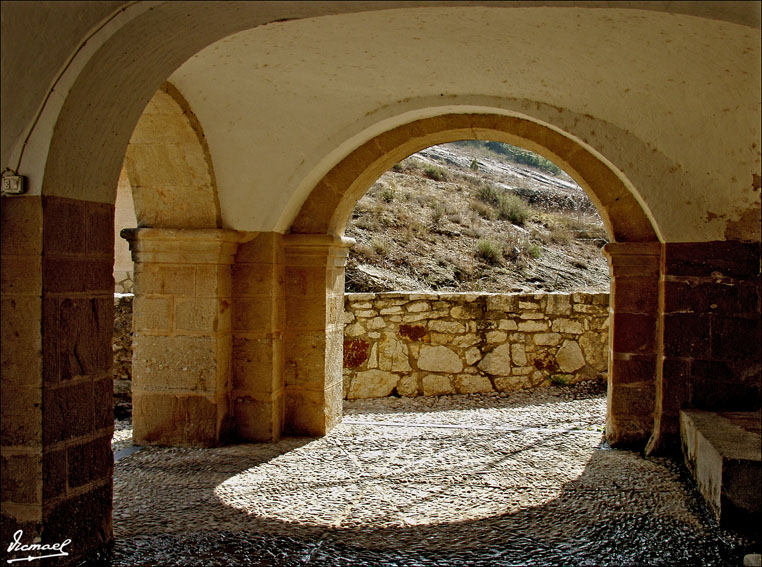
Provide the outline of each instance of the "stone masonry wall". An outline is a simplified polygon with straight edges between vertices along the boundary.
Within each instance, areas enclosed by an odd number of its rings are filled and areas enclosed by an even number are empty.
[[[604,377],[607,371],[609,294],[605,293],[497,294],[475,294],[465,293],[433,294],[392,292],[375,294],[345,294],[344,397],[349,399],[393,396],[432,396],[459,393],[477,393],[510,391],[560,383],[565,384]]]
[[[395,394],[404,396],[437,395],[515,390],[605,377],[607,372],[608,312],[609,295],[605,293],[537,294],[481,294],[467,293],[435,294],[392,292],[375,294],[345,294],[344,369],[344,399],[383,397]],[[129,412],[131,370],[132,296],[116,296],[115,303],[114,356],[115,402]]]

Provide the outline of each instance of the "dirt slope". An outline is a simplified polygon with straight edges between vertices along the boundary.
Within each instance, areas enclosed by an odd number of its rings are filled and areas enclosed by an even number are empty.
[[[517,164],[484,148],[448,144],[429,148],[408,158],[383,175],[358,203],[345,234],[358,240],[350,253],[346,274],[346,290],[350,292],[373,291],[543,291],[608,290],[609,280],[607,263],[600,250],[608,239],[600,217],[582,189],[566,174],[556,176],[532,167]]]

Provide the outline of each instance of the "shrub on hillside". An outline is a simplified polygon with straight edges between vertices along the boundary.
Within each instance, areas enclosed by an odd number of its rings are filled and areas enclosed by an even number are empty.
[[[560,219],[560,224],[571,237],[581,240],[603,240],[608,241],[608,236],[604,227],[599,224],[586,222],[584,219],[565,216]]]
[[[498,205],[499,201],[501,195],[497,188],[490,184],[484,184],[479,187],[477,194],[478,198],[485,203],[495,206]]]
[[[428,165],[424,167],[424,172],[426,176],[433,180],[438,181],[446,181],[448,178],[447,171],[440,167]]]
[[[381,226],[378,221],[377,217],[371,214],[366,214],[356,220],[355,225],[359,228],[370,231],[377,231],[381,229]]]
[[[379,238],[373,238],[370,243],[373,250],[377,255],[381,256],[385,256],[388,252],[388,244],[386,241]]]
[[[471,210],[475,212],[482,218],[489,220],[493,220],[495,217],[493,208],[478,201],[472,201],[470,205]]]
[[[491,264],[499,264],[502,257],[502,249],[500,245],[490,240],[479,240],[477,243],[477,253],[480,258]]]
[[[443,205],[437,201],[431,202],[431,219],[432,225],[437,226],[440,224],[442,218],[447,211]]]
[[[380,199],[386,203],[390,203],[395,199],[396,193],[394,186],[384,186],[380,194]]]
[[[571,241],[572,237],[571,233],[566,228],[559,226],[555,225],[551,227],[550,234],[549,238],[550,242],[558,244],[567,244]]]
[[[527,244],[525,250],[526,254],[535,259],[541,258],[542,253],[541,249],[538,245],[534,244]]]
[[[463,222],[462,217],[460,213],[456,211],[457,212],[452,212],[448,213],[447,217],[449,221],[455,224],[460,224]]]
[[[508,220],[512,223],[518,225],[523,225],[529,216],[531,211],[528,205],[519,197],[512,194],[504,193],[499,196],[497,208],[498,210],[498,217],[502,220]]]

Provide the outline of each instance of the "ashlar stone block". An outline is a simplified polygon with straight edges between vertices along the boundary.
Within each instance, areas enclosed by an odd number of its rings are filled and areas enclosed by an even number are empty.
[[[374,369],[369,371],[358,372],[351,383],[348,395],[349,399],[377,398],[388,396],[397,385],[399,379],[399,375],[381,370]]]
[[[535,345],[550,346],[554,346],[560,343],[561,337],[560,333],[538,333],[533,335],[533,340]]]
[[[452,350],[444,346],[433,346],[423,345],[418,358],[418,367],[423,370],[438,372],[457,373],[461,372],[463,368],[463,364],[459,356]]]
[[[558,352],[556,356],[556,360],[561,371],[565,373],[571,373],[585,366],[585,360],[581,349],[579,345],[576,341],[569,340],[565,340]]]
[[[527,364],[527,360],[525,347],[522,343],[511,344],[511,356],[513,364],[519,366],[524,366]]]
[[[599,371],[605,371],[608,367],[608,338],[606,334],[591,332],[583,333],[579,340],[579,344],[583,352],[586,362],[595,369]]]
[[[432,396],[445,395],[454,393],[453,390],[450,378],[445,375],[431,374],[423,377],[422,383],[424,396]]]
[[[443,333],[456,334],[464,333],[466,330],[465,326],[461,323],[444,321],[433,321],[429,323],[429,330]]]
[[[518,325],[518,330],[524,332],[542,332],[548,330],[548,323],[545,321],[535,321],[532,320],[528,321],[521,321]]]
[[[567,315],[571,313],[571,309],[570,296],[566,294],[548,294],[547,296],[546,313],[550,315]]]
[[[378,366],[380,370],[398,372],[403,372],[410,371],[411,367],[409,361],[408,349],[405,343],[396,339],[393,335],[387,334],[383,341],[378,343]]]
[[[552,330],[556,332],[572,334],[582,334],[584,331],[583,324],[578,321],[576,321],[569,319],[555,319],[552,324]]]
[[[490,331],[485,334],[486,342],[489,343],[503,343],[507,338],[507,333],[503,331]]]
[[[510,376],[511,372],[511,344],[503,344],[486,355],[478,365],[479,368],[488,374],[495,376]]]
[[[480,393],[484,393],[493,391],[492,383],[487,377],[479,375],[460,375],[455,378],[456,391],[461,394]]]
[[[397,391],[400,395],[408,397],[416,396],[418,393],[418,381],[416,375],[408,375],[402,377],[399,381],[397,387]]]
[[[467,365],[472,365],[481,359],[482,355],[481,350],[475,347],[471,347],[465,352],[465,356]]]

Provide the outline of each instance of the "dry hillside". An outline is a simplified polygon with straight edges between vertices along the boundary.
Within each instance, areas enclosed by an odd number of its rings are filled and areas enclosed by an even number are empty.
[[[407,291],[545,291],[608,290],[609,280],[607,263],[600,249],[609,239],[600,218],[584,191],[567,175],[517,163],[508,156],[492,151],[483,145],[458,143],[431,147],[405,159],[383,175],[357,204],[345,233],[358,241],[351,251],[346,273],[346,291],[352,292]],[[534,154],[522,154],[535,160]]]

